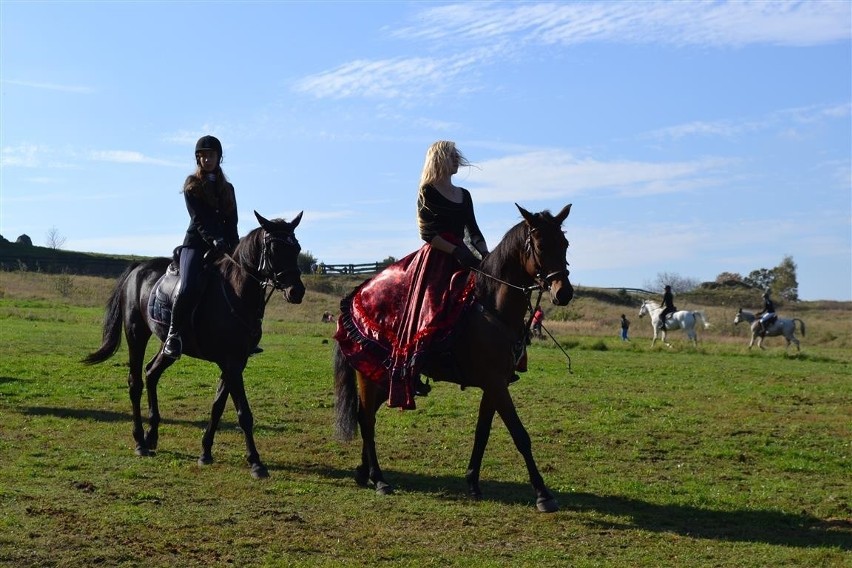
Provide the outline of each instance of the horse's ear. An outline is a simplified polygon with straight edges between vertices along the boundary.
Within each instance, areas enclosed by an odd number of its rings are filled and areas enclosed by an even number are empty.
[[[516,203],[515,204],[516,206],[520,212],[522,216],[527,222],[532,223],[534,218],[533,214],[526,210],[522,207]]]
[[[291,223],[292,224],[292,228],[295,229],[299,224],[301,220],[303,215],[303,211],[302,211],[295,217]]]
[[[572,206],[572,204],[569,204],[564,207],[560,213],[555,216],[555,218],[559,223],[561,225],[569,214]]]
[[[266,219],[262,216],[255,210],[254,213],[258,221],[262,227],[264,227],[269,223],[267,219]]]

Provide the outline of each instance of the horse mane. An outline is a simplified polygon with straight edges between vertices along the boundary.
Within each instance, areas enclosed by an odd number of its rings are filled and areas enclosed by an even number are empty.
[[[238,284],[242,277],[244,270],[251,269],[256,269],[264,245],[262,237],[263,228],[257,227],[240,239],[231,256],[232,260],[225,257],[221,258],[217,263],[224,278],[234,284]]]
[[[525,247],[526,235],[524,230],[525,222],[521,221],[507,231],[502,239],[482,262],[480,269],[487,274],[502,279],[506,278],[504,267],[517,260],[518,251]],[[499,283],[490,278],[477,273],[476,278],[476,296],[482,299],[494,291]]]
[[[660,305],[657,301],[653,300],[645,300],[644,302],[652,309],[657,309],[661,307]]]

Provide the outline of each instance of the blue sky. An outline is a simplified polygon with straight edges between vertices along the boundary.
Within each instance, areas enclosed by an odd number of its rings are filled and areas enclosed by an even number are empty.
[[[406,255],[420,246],[415,219],[417,184],[427,146],[437,139],[453,139],[476,167],[460,171],[454,181],[472,191],[480,226],[491,248],[519,218],[514,202],[534,211],[574,205],[566,224],[572,282],[579,286],[642,287],[664,272],[706,282],[719,274],[775,267],[789,254],[796,264],[801,299],[852,300],[852,3],[847,1],[769,2],[524,2],[0,2],[0,234],[11,240],[24,233],[43,246],[52,227],[65,239],[65,250],[165,256],[180,242],[188,220],[179,189],[194,166],[194,140],[210,132],[225,144],[224,170],[237,189],[241,235],[256,227],[252,209],[270,218],[305,214],[297,234],[304,249],[325,263],[367,262]]]

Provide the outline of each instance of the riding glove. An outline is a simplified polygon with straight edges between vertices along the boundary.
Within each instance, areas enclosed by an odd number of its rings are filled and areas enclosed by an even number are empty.
[[[469,269],[472,268],[478,268],[480,264],[480,260],[476,258],[470,250],[465,246],[456,246],[452,253],[453,257],[464,267]]]

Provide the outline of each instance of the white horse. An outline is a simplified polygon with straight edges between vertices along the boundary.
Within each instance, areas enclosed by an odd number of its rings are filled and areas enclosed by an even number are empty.
[[[697,346],[698,341],[695,328],[698,321],[702,323],[706,330],[710,325],[702,311],[676,311],[667,318],[666,323],[666,330],[662,330],[662,323],[659,316],[662,311],[660,304],[651,300],[644,300],[638,314],[640,318],[646,315],[650,315],[654,334],[652,342],[652,348],[657,340],[658,333],[662,332],[662,340],[666,345],[670,346],[666,341],[667,331],[682,329],[685,331],[689,339]]]
[[[796,327],[795,322],[799,322],[802,336],[805,336],[805,325],[803,321],[797,318],[787,319],[777,318],[769,327],[765,332],[761,331],[755,315],[749,311],[745,311],[740,308],[737,313],[734,319],[734,325],[744,321],[750,324],[752,336],[749,346],[750,350],[757,339],[759,349],[765,349],[763,342],[765,336],[776,336],[783,335],[786,340],[786,350],[793,342],[796,346],[798,351],[800,351],[800,342],[795,336]]]

